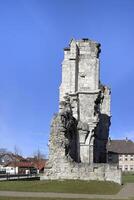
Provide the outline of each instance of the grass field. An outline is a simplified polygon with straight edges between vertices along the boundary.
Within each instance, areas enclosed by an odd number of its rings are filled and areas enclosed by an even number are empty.
[[[114,183],[109,182],[97,181],[81,181],[67,180],[65,181],[8,181],[0,182],[0,190],[15,191],[35,192],[52,192],[69,193],[98,194],[102,195],[109,194],[115,194],[120,190],[122,186],[119,185]],[[35,198],[23,197],[0,197],[0,200],[69,200],[71,199],[63,198],[39,198],[33,197]],[[123,183],[134,182],[134,174],[126,173],[128,174],[123,174]],[[92,200],[99,200],[97,199],[89,199]],[[132,198],[129,200],[134,200],[134,198]],[[85,200],[83,199],[76,199],[79,200]]]
[[[15,198],[15,197],[0,197],[0,200],[70,200],[70,199],[65,199],[65,198],[29,198],[28,196],[27,198],[18,198],[18,197]],[[85,200],[85,199],[74,199],[74,200]],[[98,200],[98,199],[90,199],[90,200]],[[73,199],[72,199],[73,200]],[[100,200],[100,199],[99,199]]]
[[[26,198],[20,198],[16,197],[18,198],[10,197],[0,197],[0,200],[71,200],[69,199],[55,198],[28,198],[30,197]],[[76,199],[79,200],[86,200],[84,199]],[[90,200],[92,200],[91,198]],[[94,200],[95,200],[95,199],[94,198]],[[100,199],[99,198],[99,200],[100,200]]]
[[[64,198],[28,198],[30,197],[26,198],[21,198],[15,197],[17,198],[11,197],[0,197],[0,200],[70,200],[72,199]],[[92,200],[105,200],[103,199],[89,199]],[[87,200],[85,199],[73,199],[76,200]],[[130,199],[130,200],[134,200],[134,199]],[[108,198],[107,200],[109,200]]]
[[[116,194],[121,188],[121,186],[117,184],[109,182],[97,181],[83,181],[67,180],[65,181],[8,181],[0,182],[0,190],[12,191],[16,191],[35,192],[53,192],[68,193],[95,194]]]
[[[129,173],[125,173],[125,175],[124,173],[122,177],[123,179],[123,183],[133,183],[134,181],[134,174]]]

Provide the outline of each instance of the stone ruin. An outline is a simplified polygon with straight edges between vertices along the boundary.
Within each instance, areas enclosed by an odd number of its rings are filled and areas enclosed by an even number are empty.
[[[62,63],[62,82],[60,88],[60,94],[59,113],[55,115],[52,121],[49,148],[49,159],[43,175],[40,179],[69,179],[113,181],[121,184],[121,171],[117,165],[107,163],[107,154],[106,145],[108,141],[111,114],[110,109],[111,92],[109,88],[101,84],[100,79],[100,67],[99,62],[100,44],[88,39],[76,40],[72,39],[68,48],[64,48],[64,59]]]

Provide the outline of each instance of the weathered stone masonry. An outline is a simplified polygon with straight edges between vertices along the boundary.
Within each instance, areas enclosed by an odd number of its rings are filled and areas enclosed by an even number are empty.
[[[62,82],[60,88],[60,95],[59,112],[53,119],[51,127],[50,143],[49,148],[49,160],[42,179],[70,179],[93,180],[106,180],[121,183],[121,172],[117,167],[117,165],[112,165],[106,164],[107,157],[106,146],[108,139],[111,113],[110,115],[110,89],[100,83],[99,55],[100,51],[100,44],[87,39],[77,41],[71,40],[69,47],[64,49],[64,59],[62,65]]]

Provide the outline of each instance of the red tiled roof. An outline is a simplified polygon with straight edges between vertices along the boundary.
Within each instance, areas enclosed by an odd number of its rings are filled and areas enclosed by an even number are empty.
[[[21,167],[35,167],[35,168],[40,170],[44,168],[46,163],[46,160],[34,160],[32,161],[20,161],[14,162],[14,161],[7,164],[6,166]]]
[[[45,166],[45,165],[48,160],[49,159],[37,159],[33,157],[29,158],[26,159],[33,163],[34,167],[37,169],[42,170]]]
[[[36,161],[38,162],[33,162],[34,167],[37,169],[41,170],[45,167],[46,161]]]
[[[34,167],[33,163],[29,162],[12,162],[6,165],[6,166],[19,167]]]

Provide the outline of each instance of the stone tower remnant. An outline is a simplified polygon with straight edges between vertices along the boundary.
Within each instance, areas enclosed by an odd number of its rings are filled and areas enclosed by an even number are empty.
[[[100,79],[100,67],[99,62],[100,44],[88,39],[77,40],[72,39],[68,48],[64,48],[64,59],[62,63],[62,82],[60,88],[59,113],[54,116],[51,126],[50,142],[49,147],[49,161],[42,177],[42,179],[70,179],[93,180],[104,180],[113,181],[121,184],[121,171],[119,170],[117,165],[113,165],[107,164],[107,156],[106,145],[108,140],[111,114],[110,111],[110,106],[111,92],[109,88],[101,84]]]

